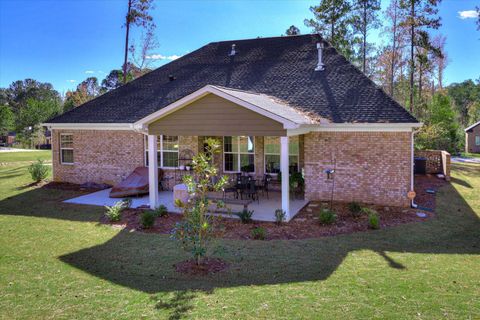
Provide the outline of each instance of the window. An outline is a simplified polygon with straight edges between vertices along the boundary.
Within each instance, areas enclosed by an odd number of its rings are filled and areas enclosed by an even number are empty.
[[[265,137],[264,139],[265,173],[274,174],[278,174],[280,171],[280,137]],[[289,137],[289,172],[297,172],[299,169],[299,141],[298,136]]]
[[[74,163],[73,158],[73,135],[71,134],[60,134],[60,162],[63,164],[72,164]]]
[[[246,172],[251,173],[255,172],[254,155],[254,136],[225,136],[224,139],[224,172]]]
[[[178,166],[179,148],[179,141],[178,136],[172,136],[162,135],[157,137],[157,146],[158,150],[157,156],[158,166],[164,168],[174,168]],[[148,166],[148,137],[145,137],[145,158],[146,166]]]
[[[480,136],[478,135],[476,136],[475,137],[475,145],[480,146]]]

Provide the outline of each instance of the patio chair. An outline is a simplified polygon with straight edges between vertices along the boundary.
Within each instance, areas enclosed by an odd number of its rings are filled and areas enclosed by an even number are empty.
[[[269,184],[272,179],[272,176],[268,174],[265,174],[263,179],[259,185],[257,185],[257,191],[262,191],[262,196],[264,196],[266,192],[267,198],[268,200],[269,198],[269,194],[268,196],[269,188]]]
[[[247,184],[246,188],[243,191],[242,189],[241,196],[242,200],[243,200],[243,196],[244,194],[247,198],[251,198],[253,200],[257,200],[257,203],[259,203],[258,191],[255,182],[255,180],[251,179],[250,179]]]
[[[227,198],[227,194],[232,193],[233,193],[235,199],[238,199],[238,195],[240,184],[238,177],[237,177],[230,185],[224,188],[223,189],[223,199],[225,199]]]

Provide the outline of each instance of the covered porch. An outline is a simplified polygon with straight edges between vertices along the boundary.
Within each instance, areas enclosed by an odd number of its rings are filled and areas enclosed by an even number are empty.
[[[248,206],[249,210],[254,211],[252,219],[258,221],[275,221],[274,211],[280,208],[281,204],[281,196],[280,192],[270,192],[268,199],[262,197],[262,200],[258,202],[254,201]],[[111,206],[122,199],[111,198],[109,197],[110,189],[103,190],[88,194],[64,201],[66,203],[103,206]],[[173,191],[160,191],[158,194],[158,204],[166,206],[169,212],[174,213],[181,213],[181,210],[174,205],[173,196]],[[308,201],[300,199],[295,199],[292,197],[289,202],[289,211],[292,217],[296,215],[308,202]],[[132,208],[150,207],[150,198],[147,194],[145,196],[135,197],[131,197],[132,201]],[[238,205],[228,205],[232,213],[234,213],[242,210],[244,206]],[[234,215],[231,215],[232,218],[238,218]]]
[[[172,136],[219,137],[239,138],[246,137],[250,144],[254,144],[254,137],[276,137],[279,144],[279,173],[284,177],[289,177],[290,167],[289,158],[290,154],[289,145],[292,136],[298,135],[297,127],[301,124],[309,123],[309,119],[288,106],[282,104],[267,96],[248,92],[210,86],[207,86],[195,92],[137,122],[135,126],[147,136],[147,145],[149,169],[149,195],[148,204],[151,208],[155,208],[162,204],[173,202],[173,197],[160,199],[163,193],[159,193],[158,159],[157,158],[159,137]],[[283,178],[280,182],[280,190],[269,199],[263,198],[250,204],[248,209],[255,211],[254,220],[273,221],[275,210],[282,209],[285,213],[285,217],[288,222],[306,203],[305,199],[292,201],[290,189],[290,179]],[[239,145],[238,156],[238,167],[234,170],[226,169],[226,154],[225,150],[221,161],[221,174],[231,174],[240,173],[258,175],[257,169],[244,172]],[[203,150],[201,146],[194,153]],[[297,168],[300,173],[302,168]]]

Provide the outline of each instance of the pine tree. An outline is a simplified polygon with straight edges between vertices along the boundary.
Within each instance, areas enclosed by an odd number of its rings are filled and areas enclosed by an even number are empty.
[[[314,15],[314,19],[306,19],[305,22],[306,26],[310,27],[327,39],[330,43],[333,46],[348,59],[351,60],[353,54],[351,32],[349,29],[351,22],[351,4],[346,0],[321,0],[319,5],[310,7],[310,9]]]

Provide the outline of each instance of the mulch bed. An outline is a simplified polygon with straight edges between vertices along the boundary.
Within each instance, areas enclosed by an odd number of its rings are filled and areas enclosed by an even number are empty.
[[[216,273],[224,270],[228,268],[229,264],[223,260],[216,258],[204,258],[201,263],[197,265],[193,259],[180,262],[174,265],[176,271],[182,273],[193,275],[206,275]]]
[[[226,239],[253,239],[251,233],[253,228],[262,227],[266,232],[266,240],[289,239],[300,239],[313,238],[365,231],[369,230],[368,219],[366,215],[357,218],[353,217],[348,208],[348,203],[340,202],[334,202],[332,206],[337,216],[336,222],[331,225],[320,225],[318,218],[318,212],[323,208],[329,208],[329,202],[311,202],[296,215],[290,222],[279,225],[272,222],[252,222],[244,225],[239,219],[221,218],[216,219],[218,237]],[[415,176],[417,197],[415,201],[420,207],[432,209],[428,210],[366,204],[361,204],[377,211],[380,217],[381,228],[389,227],[408,223],[424,221],[434,216],[435,202],[435,194],[426,193],[425,189],[432,189],[436,191],[447,182],[433,175]],[[140,216],[143,211],[142,209],[128,209],[123,211],[121,221],[116,223],[110,223],[106,218],[102,218],[102,223],[109,224],[124,229],[153,233],[170,234],[176,223],[182,220],[182,215],[173,213],[166,216],[157,218],[153,227],[145,230],[140,223]],[[417,212],[423,212],[427,217],[421,218],[417,216]]]

